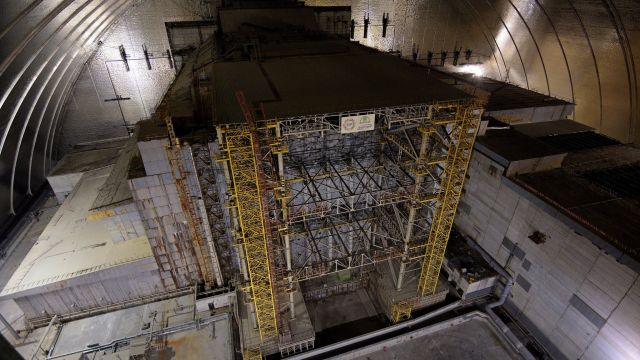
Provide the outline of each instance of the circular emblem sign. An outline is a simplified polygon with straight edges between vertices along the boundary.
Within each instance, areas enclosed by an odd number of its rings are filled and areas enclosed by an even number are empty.
[[[344,130],[349,131],[353,130],[355,127],[355,123],[354,119],[345,119],[342,125]]]

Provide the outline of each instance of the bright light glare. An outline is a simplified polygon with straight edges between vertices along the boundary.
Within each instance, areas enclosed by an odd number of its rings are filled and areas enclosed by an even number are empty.
[[[461,72],[470,73],[474,75],[475,76],[484,76],[485,71],[484,70],[483,65],[479,64],[466,64],[468,65],[463,65],[460,69]]]

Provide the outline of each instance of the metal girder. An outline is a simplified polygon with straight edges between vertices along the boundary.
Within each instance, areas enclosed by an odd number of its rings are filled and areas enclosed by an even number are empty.
[[[280,292],[275,284],[304,280],[338,271],[371,265],[388,259],[401,258],[403,262],[430,276],[420,278],[422,290],[426,279],[437,278],[448,235],[455,211],[450,211],[453,199],[457,207],[463,181],[459,181],[462,168],[466,169],[479,119],[480,109],[464,103],[453,102],[375,109],[364,111],[256,121],[255,126],[238,125],[226,127],[227,150],[235,191],[244,183],[252,185],[253,198],[240,201],[241,193],[234,194],[240,217],[246,216],[247,209],[241,209],[241,202],[263,207],[253,215],[256,219],[268,209],[280,223],[278,230],[288,258],[286,273],[277,272],[270,258],[275,250],[269,248],[265,225],[254,227],[262,229],[260,251],[251,247],[252,240],[243,234],[243,243],[250,268],[254,257],[263,259],[262,267],[250,269],[252,285],[258,275],[265,279],[260,293],[270,295],[274,327],[279,325],[274,297]],[[376,130],[366,133],[340,134],[340,116],[366,114],[376,114]],[[257,174],[259,168],[274,172],[262,189]],[[411,308],[400,303],[396,310],[398,320],[409,316]],[[260,197],[261,192],[275,192],[275,198],[268,201]],[[275,132],[277,138],[258,147],[256,136],[265,142]],[[268,163],[278,157],[277,177],[274,165]],[[270,294],[266,289],[267,280],[271,281]],[[235,135],[239,142],[230,146]],[[425,265],[420,267],[422,257]]]
[[[340,134],[338,118],[346,114],[332,114],[280,120],[273,125],[282,131],[281,141],[288,144],[288,151],[284,156],[283,200],[279,205],[286,208],[287,220],[285,224],[291,247],[298,252],[291,270],[296,280],[303,280],[337,271],[369,265],[383,260],[402,257],[406,264],[425,257],[431,213],[442,188],[440,184],[446,163],[450,135],[447,129],[459,122],[454,113],[437,104],[378,109],[373,109],[361,113],[375,113],[377,118],[377,131],[352,134]],[[378,218],[374,228],[363,221],[373,216]]]
[[[243,353],[243,360],[261,360],[263,359],[262,352],[258,349],[245,349]]]
[[[360,211],[386,205],[409,201],[415,188],[414,179],[396,166],[387,162],[382,162],[377,159],[350,157],[352,158],[328,160],[323,163],[318,163],[306,165],[302,163],[296,168],[288,167],[291,180],[287,180],[286,184],[289,195],[286,204],[289,210],[289,223],[338,214]],[[437,194],[430,194],[435,200]]]
[[[379,231],[374,230],[380,221],[378,217],[373,214],[366,218],[361,217],[352,218],[348,215],[330,216],[321,219],[307,220],[302,224],[293,225],[289,230],[288,234],[291,238],[292,248],[300,253],[295,257],[293,269],[295,278],[300,281],[347,269],[352,269],[375,264],[381,261],[402,256],[402,239],[390,236],[383,226]],[[410,254],[417,259],[424,255],[424,241],[410,243]],[[378,237],[386,241],[375,241]]]
[[[383,126],[389,128],[404,126],[417,126],[424,123],[430,113],[431,106],[427,104],[410,105],[393,107],[375,108],[367,110],[308,115],[279,119],[278,122],[281,129],[281,133],[283,137],[306,137],[340,130],[340,118],[346,116],[354,116],[373,113]],[[273,124],[273,120],[258,121],[258,128],[265,128]]]
[[[226,242],[224,224],[222,220],[222,215],[221,202],[219,201],[208,144],[193,144],[192,148],[194,163],[193,163],[199,183],[202,200],[200,203],[202,206],[201,217],[207,241],[208,248],[212,264],[213,274],[218,286],[222,286],[224,283],[222,267],[220,263],[220,253],[219,248],[224,246]],[[228,269],[226,273],[231,273]]]
[[[452,111],[455,115],[451,135],[452,142],[449,146],[447,160],[444,168],[441,188],[433,215],[425,256],[418,284],[418,294],[421,296],[433,294],[436,289],[440,270],[452,226],[461,195],[479,124],[481,115],[483,110],[481,106],[473,103],[456,105],[444,105],[436,110]]]

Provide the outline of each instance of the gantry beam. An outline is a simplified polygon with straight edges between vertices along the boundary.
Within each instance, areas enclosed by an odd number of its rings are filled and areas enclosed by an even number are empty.
[[[339,127],[339,118],[348,114],[330,114],[278,120],[274,123],[266,120],[260,129],[277,126],[279,142],[287,145],[288,151],[283,155],[278,155],[284,169],[280,169],[281,187],[284,193],[281,206],[286,214],[284,223],[287,253],[294,253],[290,272],[299,281],[337,271],[371,265],[387,259],[402,258],[403,265],[418,261],[425,256],[431,213],[438,198],[450,140],[448,131],[458,119],[449,111],[439,111],[434,115],[430,104],[394,108],[372,109],[377,119],[376,131],[341,135]],[[359,228],[364,219],[374,216],[379,220],[374,224]],[[457,102],[445,106],[457,106]],[[396,283],[402,287],[402,279]],[[404,273],[402,265],[400,277]]]
[[[434,294],[438,283],[438,278],[450,233],[452,228],[458,204],[460,199],[480,120],[483,109],[479,105],[472,103],[467,104],[434,106],[435,111],[442,111],[455,112],[455,121],[451,123],[453,128],[450,133],[451,141],[449,145],[447,160],[444,168],[440,190],[433,216],[423,264],[418,284],[418,294],[422,296]]]
[[[382,212],[382,207],[371,213],[333,215],[318,219],[308,220],[295,224],[288,229],[292,250],[295,255],[293,261],[293,272],[297,280],[301,281],[348,269],[353,269],[371,265],[386,260],[404,256],[402,237],[392,236],[389,227],[399,225],[383,222],[378,214]],[[407,254],[416,260],[424,256],[424,242],[413,242],[408,244]]]
[[[410,258],[408,253],[409,251],[409,243],[413,235],[414,227],[418,210],[424,205],[418,199],[420,196],[420,187],[416,186],[413,193],[413,200],[409,207],[409,210],[406,227],[403,233],[404,237],[404,242],[403,257],[400,262],[400,266],[396,283],[396,290],[402,289],[406,268]],[[419,151],[415,151],[414,147],[397,140],[396,136],[390,133],[385,133],[385,137],[390,141],[397,145],[403,151],[411,156],[417,164],[423,163],[427,158],[427,149],[431,134],[434,132],[433,128],[423,128],[420,132],[420,146]],[[410,166],[415,173],[415,180],[416,184],[421,184],[425,173],[421,171],[419,166]],[[406,132],[403,132],[408,140],[408,144],[413,144]]]

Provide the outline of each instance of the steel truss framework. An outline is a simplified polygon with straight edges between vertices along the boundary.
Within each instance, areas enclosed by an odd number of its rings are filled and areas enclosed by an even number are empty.
[[[224,277],[232,273],[231,267],[230,252],[227,245],[225,223],[222,212],[222,203],[219,199],[210,150],[208,144],[206,142],[199,144],[194,144],[191,146],[195,168],[204,207],[201,213],[203,222],[205,226],[205,232],[208,231],[207,238],[209,247],[213,261],[213,267],[216,283],[221,287],[224,283]]]
[[[241,224],[242,239],[261,338],[272,336],[288,331],[281,326],[284,310],[277,307],[277,297],[282,293],[295,291],[295,282],[346,269],[359,268],[390,259],[400,260],[399,287],[407,268],[421,269],[418,295],[430,294],[435,289],[440,267],[479,122],[481,108],[470,101],[373,109],[364,111],[256,121],[255,129],[251,124],[226,125],[219,129],[221,146],[230,174],[234,204]],[[340,118],[345,115],[376,114],[376,130],[362,133],[340,134]],[[395,308],[397,319],[409,317],[411,305],[403,303]]]
[[[272,181],[278,184],[282,199],[280,207],[286,207],[287,217],[285,223],[279,226],[289,238],[293,266],[289,273],[299,281],[346,269],[369,265],[391,258],[401,258],[400,284],[407,266],[427,256],[436,260],[444,255],[442,240],[428,242],[431,226],[439,215],[436,211],[447,188],[443,186],[447,170],[453,163],[452,173],[461,173],[460,161],[452,163],[450,153],[457,149],[459,129],[463,122],[458,112],[477,107],[472,103],[452,102],[377,109],[367,111],[299,117],[260,123],[263,130],[277,127],[280,135],[274,138],[279,148],[286,148],[284,176]],[[376,130],[364,133],[340,134],[339,123],[341,116],[376,113]],[[467,128],[473,137],[478,124],[476,120]],[[448,198],[455,199],[455,194],[449,193]],[[464,152],[462,158],[471,153]],[[480,112],[475,113],[478,121]],[[453,213],[447,214],[453,220]]]
[[[475,103],[467,106],[449,104],[437,106],[437,110],[451,112],[455,119],[449,136],[451,140],[441,182],[441,189],[439,193],[429,235],[427,250],[418,285],[419,295],[433,294],[436,289],[438,277],[444,256],[447,244],[461,195],[481,116],[483,108]]]
[[[272,285],[272,277],[267,235],[268,231],[264,219],[261,183],[257,169],[255,148],[256,140],[251,130],[246,128],[224,131],[224,142],[221,150],[226,153],[231,175],[234,199],[238,212],[242,240],[250,282],[250,292],[255,309],[259,332],[262,341],[278,335],[278,322],[276,314],[276,302]]]

